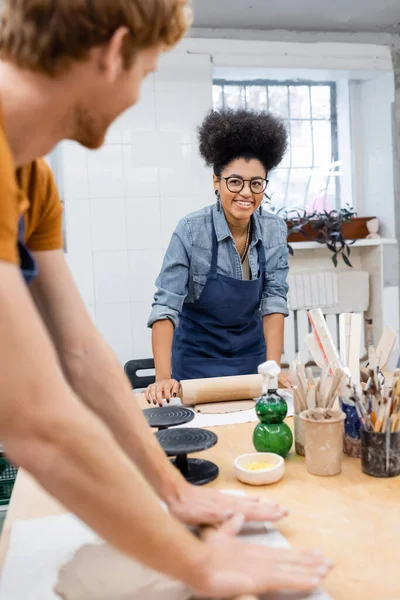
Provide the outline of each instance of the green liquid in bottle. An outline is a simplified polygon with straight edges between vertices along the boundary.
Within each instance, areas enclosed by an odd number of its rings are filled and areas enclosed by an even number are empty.
[[[278,454],[285,458],[290,451],[293,441],[293,437],[290,427],[284,422],[288,408],[285,400],[277,394],[276,390],[268,390],[268,392],[260,397],[256,403],[256,412],[258,417],[261,422],[256,426],[253,436],[253,442],[255,449],[259,452],[270,452]]]

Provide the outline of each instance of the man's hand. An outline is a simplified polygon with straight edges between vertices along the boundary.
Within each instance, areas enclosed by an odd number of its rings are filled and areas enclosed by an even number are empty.
[[[217,597],[221,598],[232,597],[245,594],[255,594],[280,591],[298,591],[309,592],[316,588],[332,567],[332,562],[324,558],[319,552],[299,552],[291,549],[271,548],[254,544],[245,543],[231,537],[238,534],[243,525],[244,515],[236,514],[229,519],[217,530],[208,529],[203,537],[208,545],[207,562],[200,583],[200,588],[196,589],[203,597]]]
[[[181,521],[189,525],[218,525],[224,522],[233,514],[241,513],[246,521],[277,521],[284,517],[288,514],[288,510],[275,503],[262,501],[257,498],[247,497],[240,497],[228,494],[224,494],[215,490],[197,487],[186,483],[179,491],[179,495],[166,499],[170,511]]]

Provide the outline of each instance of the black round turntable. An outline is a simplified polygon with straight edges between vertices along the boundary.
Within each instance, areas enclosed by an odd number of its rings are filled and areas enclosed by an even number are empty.
[[[187,454],[196,453],[211,448],[217,443],[218,439],[216,434],[208,430],[197,428],[185,428],[181,428],[165,429],[156,433],[158,439],[167,456],[175,457],[172,462],[179,470],[188,482],[197,485],[203,485],[212,481],[218,477],[219,471],[218,466],[207,460],[195,458],[188,458]]]
[[[165,406],[163,407],[159,407],[147,409],[143,411],[145,417],[152,428],[157,428],[160,430],[166,429],[170,427],[185,424],[193,420],[195,415],[194,411],[185,407],[179,406]]]

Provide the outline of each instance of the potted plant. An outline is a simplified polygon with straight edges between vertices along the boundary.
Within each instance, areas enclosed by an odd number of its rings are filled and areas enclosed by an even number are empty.
[[[350,247],[356,240],[349,241],[345,239],[343,229],[343,225],[355,216],[354,210],[350,207],[338,211],[335,210],[318,212],[310,216],[310,223],[313,233],[313,239],[318,243],[325,244],[328,249],[332,252],[332,260],[335,267],[337,267],[338,261],[340,255],[347,266],[352,267],[349,257],[351,252]]]
[[[336,267],[340,255],[347,266],[352,266],[349,257],[351,252],[350,247],[356,240],[366,238],[368,234],[367,223],[372,217],[357,217],[355,211],[349,204],[339,210],[315,212],[308,215],[304,209],[281,209],[278,213],[285,218],[288,229],[288,246],[290,254],[293,255],[293,249],[290,243],[300,241],[314,241],[318,243],[325,244],[332,253],[332,261]]]

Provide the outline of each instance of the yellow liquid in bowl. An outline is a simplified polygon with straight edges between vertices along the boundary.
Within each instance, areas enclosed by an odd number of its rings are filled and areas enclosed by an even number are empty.
[[[257,461],[259,462],[254,462],[247,464],[244,468],[251,471],[256,471],[264,469],[270,469],[276,466],[274,463],[265,461]]]

